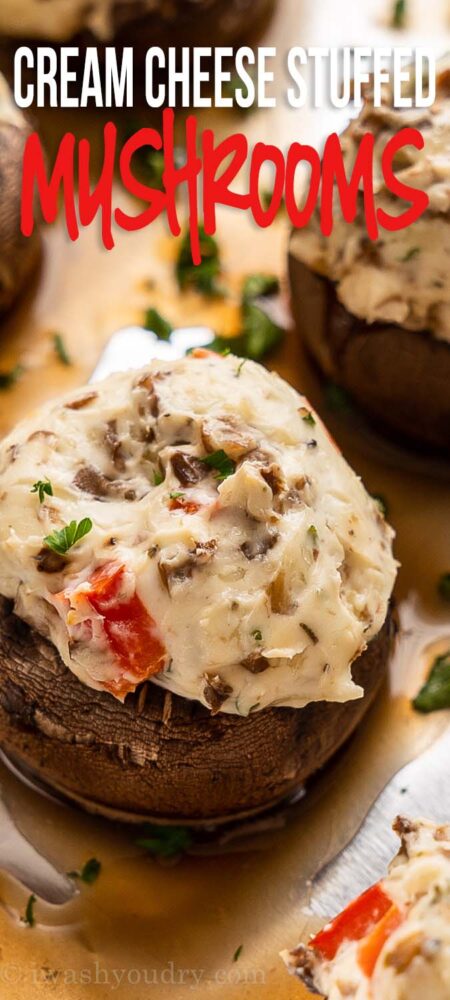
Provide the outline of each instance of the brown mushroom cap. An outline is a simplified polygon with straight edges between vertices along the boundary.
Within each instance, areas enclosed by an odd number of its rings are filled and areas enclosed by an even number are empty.
[[[317,274],[296,257],[289,254],[289,271],[293,310],[297,328],[307,348],[326,376],[345,388],[366,413],[383,429],[392,432],[414,444],[426,445],[450,455],[450,343],[440,340],[427,331],[413,331],[394,324],[374,323],[370,325],[349,313],[338,300],[333,282]]]
[[[6,311],[14,302],[22,290],[26,281],[38,263],[40,247],[39,231],[35,229],[32,237],[26,238],[20,233],[22,159],[26,138],[29,130],[26,124],[22,127],[2,121],[0,127],[0,312]]]
[[[120,812],[130,820],[149,818],[187,823],[222,821],[265,809],[293,792],[340,747],[363,717],[382,681],[392,642],[390,618],[353,666],[354,680],[365,688],[364,698],[346,703],[312,703],[303,709],[275,708],[262,710],[244,718],[228,714],[211,715],[201,704],[173,695],[150,683],[128,697],[123,705],[105,693],[86,688],[64,665],[55,648],[12,613],[10,602],[0,598],[0,746],[14,761],[89,810],[113,816]]]

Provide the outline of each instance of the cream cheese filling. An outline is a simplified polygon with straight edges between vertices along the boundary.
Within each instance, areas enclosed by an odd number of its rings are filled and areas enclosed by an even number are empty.
[[[15,600],[18,613],[54,642],[67,666],[87,685],[123,696],[140,682],[132,663],[118,662],[102,616],[89,602],[90,580],[99,567],[123,567],[119,600],[136,598],[150,617],[147,623],[165,655],[151,681],[173,692],[220,710],[244,715],[271,705],[301,707],[313,700],[347,701],[363,695],[351,676],[351,664],[383,626],[396,573],[392,549],[393,533],[356,475],[342,458],[307,401],[278,377],[253,362],[213,356],[152,364],[145,372],[120,374],[42,408],[18,426],[0,445],[0,593]],[[44,537],[71,522],[90,517],[93,529],[67,553],[62,565],[49,566]],[[32,484],[49,478],[54,492],[40,503]],[[220,469],[206,463],[226,454],[229,475],[219,481]]]
[[[426,330],[436,337],[450,342],[450,225],[450,100],[446,75],[441,73],[436,104],[430,109],[401,111],[387,105],[377,110],[367,101],[358,119],[351,123],[342,138],[346,170],[351,172],[361,137],[367,130],[375,133],[374,174],[376,205],[391,215],[405,211],[405,203],[394,201],[385,185],[381,169],[381,157],[388,139],[404,126],[417,127],[422,133],[425,142],[422,151],[408,146],[400,152],[395,171],[399,179],[410,186],[426,191],[429,197],[429,207],[424,215],[411,226],[394,233],[381,230],[377,242],[371,242],[367,236],[362,204],[354,224],[347,224],[341,217],[337,199],[333,230],[329,238],[322,237],[318,216],[314,215],[308,227],[293,233],[290,246],[292,254],[313,270],[334,282],[338,298],[350,313],[370,324],[377,322],[398,324],[412,330]]]

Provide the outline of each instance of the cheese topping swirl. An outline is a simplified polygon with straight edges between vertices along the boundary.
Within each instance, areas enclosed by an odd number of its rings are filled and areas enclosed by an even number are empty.
[[[351,678],[351,664],[383,626],[396,573],[392,549],[393,532],[351,468],[347,465],[305,398],[278,377],[257,364],[230,356],[211,355],[149,365],[144,371],[120,374],[43,407],[14,430],[0,445],[0,593],[15,600],[17,613],[54,642],[67,666],[89,687],[106,690],[121,699],[146,678],[187,699],[196,699],[212,709],[244,715],[270,705],[301,707],[314,700],[344,702],[364,694]],[[93,528],[65,552],[56,551],[43,540],[88,517]],[[50,480],[52,494],[32,492],[34,483]]]
[[[377,322],[398,324],[412,330],[426,330],[436,337],[450,342],[450,225],[450,113],[449,72],[443,68],[437,80],[437,100],[432,108],[400,110],[393,108],[389,91],[385,92],[385,104],[377,109],[368,98],[358,118],[353,121],[341,137],[347,176],[352,172],[362,136],[369,131],[375,134],[374,167],[374,186],[376,206],[391,216],[405,212],[405,202],[394,199],[385,185],[381,167],[381,156],[388,140],[405,126],[417,128],[423,134],[424,144],[422,151],[408,145],[400,151],[394,165],[395,174],[404,184],[428,192],[429,208],[414,224],[396,232],[381,230],[377,241],[371,242],[367,236],[362,197],[354,223],[348,225],[341,215],[336,192],[333,231],[327,239],[322,235],[317,212],[305,229],[294,231],[291,240],[291,252],[311,269],[335,282],[338,299],[351,314],[370,324]]]

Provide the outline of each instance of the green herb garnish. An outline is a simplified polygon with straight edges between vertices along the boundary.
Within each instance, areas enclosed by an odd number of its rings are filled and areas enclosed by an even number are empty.
[[[245,353],[245,356],[253,360],[258,361],[277,346],[283,335],[283,330],[258,306],[252,303],[247,303],[243,305],[242,313],[243,325],[241,337],[241,349],[238,353]]]
[[[53,336],[53,343],[55,351],[58,357],[62,364],[69,366],[73,363],[69,355],[62,336],[60,333],[55,333]]]
[[[255,641],[260,642],[262,641],[262,634],[261,630],[257,629],[254,629],[251,634]]]
[[[271,207],[274,194],[274,191],[269,189],[263,189],[259,191],[259,196],[262,207],[267,211]],[[276,214],[277,216],[283,212],[283,214],[286,210],[286,205],[284,197],[282,197]]]
[[[243,948],[243,944],[239,945],[235,952],[233,956],[233,961],[234,963],[238,961],[242,953]]]
[[[411,260],[415,257],[420,253],[420,247],[414,246],[408,250],[402,258],[400,258],[401,262],[407,262]]]
[[[167,341],[172,333],[173,327],[155,308],[149,308],[146,312],[144,322],[145,329],[154,332],[158,339]]]
[[[260,297],[273,295],[278,293],[280,288],[279,279],[274,275],[268,275],[261,273],[256,273],[248,276],[245,280],[242,291],[242,302],[251,302]]]
[[[229,81],[224,81],[222,90],[223,96],[231,97],[233,101],[233,109],[243,115],[247,115],[253,113],[258,106],[257,102],[256,77],[256,71],[254,68],[249,70],[249,74],[255,84],[254,99],[250,105],[243,107],[236,102],[236,91],[241,88],[244,99],[249,95],[249,89],[238,73],[232,74]]]
[[[148,824],[143,828],[143,836],[136,841],[137,846],[142,847],[155,857],[170,858],[175,857],[186,852],[192,844],[193,840],[191,832],[187,829],[183,827],[171,826],[163,826]]]
[[[235,473],[236,466],[235,462],[221,449],[200,460],[208,466],[216,470],[215,478],[220,482],[221,482]]]
[[[314,543],[317,542],[318,537],[318,533],[316,528],[314,525],[310,525],[307,530],[307,533]]]
[[[441,597],[446,601],[450,601],[450,571],[441,575],[438,584],[438,592]]]
[[[155,487],[161,485],[164,481],[164,476],[161,472],[157,471],[155,471],[153,480],[153,484]]]
[[[311,411],[305,407],[301,407],[299,411],[301,417],[304,422],[310,426],[316,426],[316,421]]]
[[[80,871],[74,871],[68,872],[68,877],[79,880],[86,884],[91,885],[97,880],[101,870],[101,862],[94,858],[90,858],[84,865]]]
[[[30,491],[32,493],[37,493],[39,497],[40,504],[44,503],[45,495],[53,496],[53,490],[52,485],[48,477],[45,481],[39,480],[35,483]]]
[[[59,554],[64,554],[92,530],[93,525],[90,518],[84,518],[78,523],[74,520],[60,530],[56,530],[50,535],[44,538],[45,545]]]
[[[145,147],[143,147],[135,152],[137,153],[141,152],[140,161],[140,165],[142,172],[146,174],[146,179],[150,186],[159,190],[163,190],[163,175],[165,164],[163,151]]]
[[[406,0],[395,0],[393,8],[392,19],[392,26],[395,28],[400,28],[404,27],[406,15]]]
[[[169,499],[173,500],[183,498],[185,494],[183,492],[179,491],[174,491],[169,493]]]
[[[330,382],[325,388],[325,402],[327,407],[331,410],[337,412],[341,412],[350,411],[352,408],[351,402],[348,394],[345,389],[338,385]]]
[[[0,390],[5,390],[11,388],[19,379],[23,373],[24,369],[21,365],[18,364],[9,371],[0,372]]]
[[[36,902],[36,896],[33,894],[31,894],[28,900],[25,912],[25,915],[21,919],[23,923],[30,927],[34,927],[35,923],[34,907]]]
[[[198,265],[193,265],[189,232],[186,233],[182,240],[176,264],[176,276],[179,287],[182,291],[192,288],[209,297],[223,295],[223,291],[220,287],[217,280],[221,270],[220,256],[218,244],[214,237],[206,234],[203,226],[199,226],[201,263]]]
[[[240,377],[240,375],[245,364],[247,360],[245,357],[239,364],[236,371],[236,377]]]
[[[413,706],[418,712],[426,713],[450,707],[450,649],[447,652],[435,658],[427,680],[413,701]]]
[[[372,497],[376,504],[381,514],[386,518],[388,514],[388,505],[386,500],[384,496],[380,494],[374,493]]]

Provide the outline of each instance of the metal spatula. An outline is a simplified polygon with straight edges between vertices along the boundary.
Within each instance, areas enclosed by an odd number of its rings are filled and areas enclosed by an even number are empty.
[[[76,890],[73,881],[59,871],[33,847],[30,843],[18,830],[6,806],[0,798],[0,867],[12,875],[31,891],[49,903],[62,904],[71,899]]]
[[[449,771],[450,749],[450,725],[443,734],[430,748],[404,767],[391,779],[370,810],[353,840],[339,853],[337,857],[318,872],[313,880],[309,906],[313,913],[324,918],[329,918],[344,909],[351,900],[385,875],[387,866],[398,850],[398,839],[391,829],[391,824],[398,814],[414,819],[424,817],[439,823],[450,822],[450,790]]]

